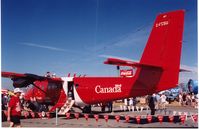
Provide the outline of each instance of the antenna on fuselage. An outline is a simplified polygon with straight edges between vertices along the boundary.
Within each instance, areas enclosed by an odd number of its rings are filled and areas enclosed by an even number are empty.
[[[68,77],[70,77],[70,73],[68,73]]]
[[[118,76],[120,76],[120,66],[117,66]]]

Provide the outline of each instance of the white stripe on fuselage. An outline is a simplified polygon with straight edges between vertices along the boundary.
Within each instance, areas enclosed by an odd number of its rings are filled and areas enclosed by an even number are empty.
[[[84,106],[89,104],[84,103],[83,100],[82,100],[77,92],[75,86],[74,89],[74,94],[75,100],[75,104],[79,106]]]
[[[84,103],[77,92],[75,87],[73,85],[73,90],[75,102],[75,104],[79,106],[84,106],[88,104]],[[63,86],[64,91],[67,96],[68,90],[68,82],[72,82],[74,77],[62,77],[60,78],[64,81]]]
[[[73,77],[62,77],[60,78],[64,81],[63,86],[63,88],[65,92],[66,96],[68,92],[68,83],[69,81],[73,81]]]

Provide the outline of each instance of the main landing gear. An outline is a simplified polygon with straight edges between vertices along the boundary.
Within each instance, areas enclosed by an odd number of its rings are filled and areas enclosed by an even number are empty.
[[[89,106],[85,106],[82,111],[84,113],[91,113],[91,105],[87,105]]]

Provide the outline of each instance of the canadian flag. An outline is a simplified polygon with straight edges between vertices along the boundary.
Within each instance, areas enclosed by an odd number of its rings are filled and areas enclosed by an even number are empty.
[[[24,113],[24,117],[27,118],[28,118],[29,114],[29,113],[25,111]]]
[[[198,115],[191,115],[192,117],[193,122],[198,123]]]
[[[86,118],[87,122],[89,117],[88,114],[84,114],[85,120]]]
[[[141,116],[136,116],[136,120],[138,124],[140,124]]]
[[[173,122],[174,118],[174,116],[172,115],[169,116],[169,121],[172,122]]]
[[[35,118],[35,114],[36,113],[32,112],[30,113],[32,118]]]
[[[115,118],[118,123],[120,119],[120,116],[118,115],[116,115]]]
[[[147,120],[150,124],[152,120],[152,116],[151,115],[147,115]]]
[[[182,124],[184,124],[184,123],[186,119],[186,115],[180,115],[180,119]]]
[[[104,118],[106,122],[108,122],[109,116],[108,115],[104,115]]]
[[[95,114],[94,117],[96,121],[97,123],[98,121],[99,117],[100,116]]]
[[[126,123],[128,123],[130,119],[130,117],[129,116],[125,116]]]
[[[39,112],[38,114],[39,118],[42,118],[42,113]]]
[[[66,113],[66,118],[69,119],[70,119],[70,113]]]
[[[78,120],[79,118],[79,113],[76,113],[74,114],[76,119]]]
[[[164,116],[160,115],[158,117],[159,122],[162,123],[163,119],[163,117]]]
[[[46,112],[46,115],[49,120],[50,117],[50,113],[48,112]]]

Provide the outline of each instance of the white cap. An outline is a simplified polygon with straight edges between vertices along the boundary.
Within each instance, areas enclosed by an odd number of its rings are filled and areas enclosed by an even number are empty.
[[[16,93],[20,92],[21,94],[22,90],[21,92],[20,88],[15,88],[14,91],[14,93]]]

